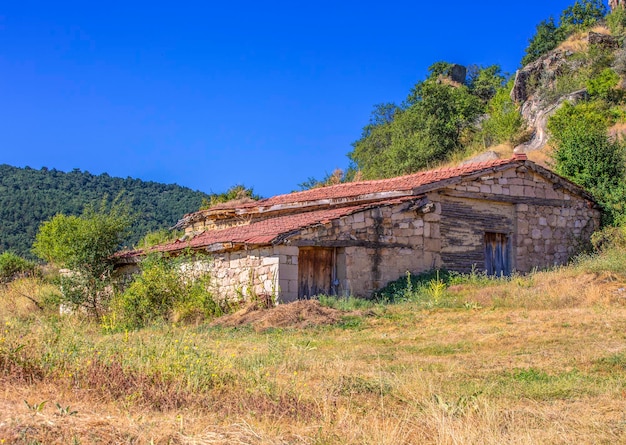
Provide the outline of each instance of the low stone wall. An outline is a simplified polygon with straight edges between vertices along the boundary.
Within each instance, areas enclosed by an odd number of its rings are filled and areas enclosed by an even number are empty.
[[[277,246],[248,250],[243,250],[221,253],[210,256],[197,256],[190,262],[183,266],[183,271],[197,275],[206,273],[211,275],[212,291],[220,298],[231,300],[249,300],[263,295],[278,298],[282,301],[289,301],[297,298],[297,265],[298,253],[297,248],[286,246]]]

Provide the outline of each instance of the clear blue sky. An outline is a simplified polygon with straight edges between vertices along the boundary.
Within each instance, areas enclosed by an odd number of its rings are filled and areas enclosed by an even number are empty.
[[[45,167],[66,171],[78,168],[96,174],[102,173],[182,185],[207,192],[221,192],[240,182],[264,196],[290,192],[311,176],[318,177],[349,164],[346,155],[368,119],[374,103],[402,101],[416,81],[424,78],[428,66],[439,60],[463,64],[501,65],[506,72],[514,72],[537,22],[559,13],[574,1],[477,2],[359,1],[278,2],[274,1],[188,2],[58,2],[25,0],[0,3],[0,163],[37,168]]]

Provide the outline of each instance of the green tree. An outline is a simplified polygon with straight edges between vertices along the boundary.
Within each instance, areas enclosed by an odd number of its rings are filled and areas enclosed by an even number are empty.
[[[558,46],[566,37],[564,30],[558,27],[555,22],[553,17],[550,18],[539,23],[536,27],[536,31],[532,38],[529,40],[529,44],[525,51],[525,55],[522,60],[522,65],[526,65],[536,60],[540,57]]]
[[[502,74],[501,66],[497,65],[490,65],[492,66],[484,67],[473,66],[469,67],[468,85],[471,94],[480,98],[485,103],[492,99],[495,95],[503,86],[506,81],[506,76]]]
[[[583,29],[591,27],[604,18],[607,13],[607,8],[603,0],[577,0],[574,4],[565,9],[562,13],[560,19],[561,27],[565,29],[569,28],[573,30],[578,29]]]
[[[567,104],[555,113],[548,121],[548,128],[552,136],[555,147],[553,154],[556,172],[566,177],[592,193],[605,210],[605,222],[612,224],[626,222],[626,190],[625,181],[626,177],[625,148],[623,144],[607,136],[607,120],[597,110],[593,104],[582,104],[575,106]]]
[[[485,109],[480,97],[473,95],[466,85],[453,85],[440,78],[451,65],[444,62],[439,62],[430,67],[430,74],[426,80],[418,82],[412,89],[403,105],[398,107],[384,106],[376,106],[368,125],[364,127],[361,138],[353,143],[353,149],[348,156],[365,179],[388,177],[415,172],[442,160],[461,147],[461,140],[465,130],[472,127]]]
[[[519,110],[518,105],[513,102],[510,96],[510,92],[513,85],[513,79],[506,86],[499,88],[494,96],[489,102],[487,108],[487,112],[489,116],[483,123],[483,128],[487,141],[486,145],[490,145],[493,143],[514,142],[520,134],[524,127],[524,121]]]
[[[81,306],[98,316],[102,306],[106,305],[109,294],[106,288],[111,285],[111,275],[113,268],[112,256],[118,248],[130,225],[131,221],[127,206],[115,202],[110,208],[104,201],[97,210],[94,206],[87,206],[81,216],[59,214],[41,225],[33,245],[33,252],[43,260],[69,270],[69,272],[62,274],[61,283],[65,302],[77,307]]]

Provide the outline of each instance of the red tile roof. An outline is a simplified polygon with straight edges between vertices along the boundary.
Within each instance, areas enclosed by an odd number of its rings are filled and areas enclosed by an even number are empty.
[[[376,206],[392,204],[414,199],[425,191],[428,185],[436,186],[440,181],[480,174],[495,168],[502,167],[515,163],[523,162],[527,159],[525,155],[517,155],[510,159],[497,160],[463,165],[458,167],[438,169],[389,179],[355,182],[319,188],[277,196],[250,203],[240,204],[235,208],[243,210],[261,207],[265,208],[285,204],[327,201],[340,200],[354,198],[356,202],[352,205],[344,203],[342,207],[332,207],[319,210],[307,210],[305,205],[299,213],[272,217],[245,225],[218,230],[208,230],[195,236],[189,240],[158,246],[154,250],[164,252],[180,251],[188,248],[199,249],[222,243],[263,245],[272,243],[280,236],[314,225],[327,222],[358,211]],[[234,209],[226,203],[192,215],[218,210]],[[142,251],[118,253],[117,258],[131,257],[142,255]],[[366,202],[355,199],[370,195],[376,195],[376,199]],[[393,192],[407,192],[394,195]]]
[[[157,246],[151,251],[164,252],[171,252],[180,251],[190,248],[195,250],[222,243],[262,245],[270,244],[282,235],[308,227],[329,222],[335,219],[369,208],[383,204],[390,205],[417,198],[414,195],[400,198],[390,199],[380,202],[313,211],[270,218],[246,225],[217,230],[206,231],[193,237],[192,239],[184,241],[178,241],[168,244]],[[118,258],[131,257],[141,255],[145,252],[137,249],[138,251],[122,252],[117,255]]]
[[[365,195],[396,191],[409,191],[422,186],[457,177],[462,177],[482,171],[507,165],[512,163],[527,160],[526,155],[517,155],[512,158],[495,160],[427,171],[388,179],[353,182],[323,187],[280,195],[236,206],[241,209],[260,207],[269,207],[277,205],[324,200],[333,200],[345,198],[354,198]],[[228,203],[212,207],[209,211],[234,208]]]

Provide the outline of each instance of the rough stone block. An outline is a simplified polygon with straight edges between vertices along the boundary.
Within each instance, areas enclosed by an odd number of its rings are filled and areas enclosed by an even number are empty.
[[[441,249],[441,240],[439,239],[426,238],[424,241],[424,247],[425,251],[435,252],[439,252]]]
[[[509,187],[510,193],[513,196],[524,196],[524,187],[520,185],[512,185]]]

